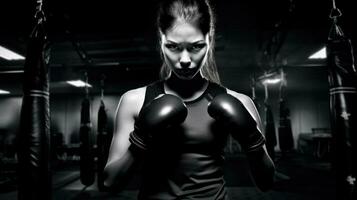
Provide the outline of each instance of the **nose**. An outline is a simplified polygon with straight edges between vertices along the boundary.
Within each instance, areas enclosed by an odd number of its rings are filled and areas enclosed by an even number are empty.
[[[184,68],[189,68],[191,64],[191,62],[180,62],[181,67]]]
[[[191,60],[188,52],[187,51],[183,51],[180,59],[180,64],[182,68],[188,68],[191,64]]]

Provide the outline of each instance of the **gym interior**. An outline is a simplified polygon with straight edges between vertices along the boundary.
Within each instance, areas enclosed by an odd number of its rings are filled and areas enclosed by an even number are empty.
[[[24,1],[0,2],[0,17],[1,21],[0,46],[17,53],[20,57],[16,59],[0,57],[0,199],[35,199],[21,195],[24,187],[41,187],[27,182],[27,186],[20,183],[21,176],[28,177],[41,175],[47,187],[35,189],[49,194],[47,199],[136,199],[141,179],[140,171],[136,172],[125,188],[117,193],[105,192],[100,181],[113,134],[116,111],[120,98],[126,91],[146,85],[158,79],[162,61],[160,56],[155,19],[155,10],[158,0],[142,1],[78,1],[60,0]],[[357,45],[357,33],[353,26],[356,15],[351,2],[336,0],[298,1],[294,0],[262,1],[213,0],[212,4],[216,15],[215,57],[222,84],[228,88],[247,95],[252,98],[263,122],[267,148],[276,168],[273,188],[265,192],[258,190],[254,185],[245,156],[238,142],[229,136],[224,151],[225,155],[224,174],[230,199],[290,200],[335,199],[355,199],[354,173],[357,167],[353,164],[356,156],[355,129],[357,122],[353,116],[357,111],[353,104],[356,97],[356,71],[353,64],[353,58],[356,54],[350,50]],[[35,65],[41,54],[47,74],[47,91],[34,94],[44,96],[46,108],[26,110],[29,104],[24,104],[27,89],[32,76],[24,66]],[[37,160],[43,168],[21,168],[21,161],[27,161],[19,155],[30,141],[25,141],[28,127],[36,123],[45,126],[46,135],[36,134],[39,138],[31,140],[35,145],[43,147]],[[326,47],[331,40],[331,32],[336,31],[337,26],[349,44],[337,49],[342,54],[326,54]],[[36,57],[36,49],[30,36],[36,28],[42,34],[46,35],[46,45]],[[47,122],[38,122],[42,117],[32,118],[31,112],[47,112]],[[347,79],[338,86],[333,82],[335,75]],[[80,133],[84,123],[88,129],[85,139]],[[334,68],[345,68],[343,75],[338,74]],[[87,121],[83,120],[83,112],[86,108]],[[345,121],[340,123],[337,116],[342,116]],[[338,184],[340,180],[350,183],[345,185]],[[352,150],[343,151],[345,145]],[[83,163],[83,157],[90,159]],[[88,178],[83,183],[83,176]],[[38,23],[45,24],[39,28]],[[340,88],[348,88],[345,92]]]

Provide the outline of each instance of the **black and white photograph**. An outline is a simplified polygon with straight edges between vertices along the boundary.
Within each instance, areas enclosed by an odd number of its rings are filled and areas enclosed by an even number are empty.
[[[356,60],[357,50],[356,7],[352,1],[340,0],[250,0],[128,0],[124,1],[58,0],[13,0],[0,2],[0,200],[221,200],[357,200],[357,79]]]

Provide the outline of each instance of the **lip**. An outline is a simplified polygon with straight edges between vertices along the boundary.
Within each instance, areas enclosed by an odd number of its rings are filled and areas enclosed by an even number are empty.
[[[188,75],[193,73],[194,71],[195,70],[188,68],[184,68],[186,69],[182,69],[178,70],[179,73],[183,75]]]

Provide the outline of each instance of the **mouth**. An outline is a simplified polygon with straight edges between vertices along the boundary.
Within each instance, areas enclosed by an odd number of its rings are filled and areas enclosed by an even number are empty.
[[[184,68],[186,69],[182,69],[176,70],[176,74],[180,77],[184,79],[191,79],[196,73],[196,69]]]
[[[194,71],[195,70],[188,68],[184,68],[186,69],[181,69],[177,71],[182,75],[189,75],[193,73]]]

